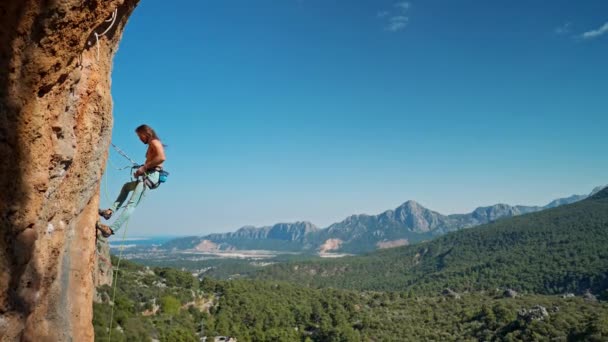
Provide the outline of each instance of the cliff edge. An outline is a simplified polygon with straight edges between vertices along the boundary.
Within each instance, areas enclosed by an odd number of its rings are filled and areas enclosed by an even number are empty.
[[[112,101],[110,91],[110,76],[112,61],[125,25],[138,0],[59,0],[53,1],[5,0],[0,3],[0,341],[93,341],[92,316],[92,302],[95,290],[94,273],[96,269],[95,236],[100,178],[105,167],[112,126]]]

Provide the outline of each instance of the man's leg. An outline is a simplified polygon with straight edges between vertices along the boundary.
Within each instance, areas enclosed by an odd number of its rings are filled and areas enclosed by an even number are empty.
[[[115,234],[125,223],[126,223],[140,201],[144,191],[144,182],[143,181],[139,182],[130,182],[135,184],[132,194],[123,210],[118,218],[114,221],[110,227]]]
[[[116,212],[122,205],[126,199],[129,193],[129,192],[134,191],[138,183],[138,181],[132,181],[124,184],[120,192],[112,206],[108,209],[112,210],[112,212]]]

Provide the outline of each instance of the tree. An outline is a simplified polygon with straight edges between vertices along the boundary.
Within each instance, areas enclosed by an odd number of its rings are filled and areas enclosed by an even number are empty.
[[[161,298],[160,305],[162,312],[169,315],[178,315],[181,304],[179,300],[172,296],[165,296]]]

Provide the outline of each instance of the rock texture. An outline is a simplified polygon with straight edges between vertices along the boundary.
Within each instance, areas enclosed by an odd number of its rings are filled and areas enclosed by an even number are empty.
[[[547,309],[540,305],[536,305],[529,309],[523,308],[518,311],[518,318],[525,321],[529,323],[533,321],[541,321],[549,317],[549,313]]]
[[[97,287],[104,285],[112,286],[113,276],[113,268],[111,263],[110,248],[108,240],[102,236],[101,232],[98,230],[96,234],[96,257],[97,265],[96,270],[94,274],[94,286]]]
[[[514,298],[519,297],[519,295],[515,290],[511,289],[506,289],[503,293],[503,297],[508,298]]]
[[[111,62],[127,19],[139,0],[3,0],[0,6],[0,341],[93,341],[92,316],[92,301],[94,293],[95,247],[95,223],[98,204],[99,182],[106,160],[112,125],[112,102],[110,92]]]

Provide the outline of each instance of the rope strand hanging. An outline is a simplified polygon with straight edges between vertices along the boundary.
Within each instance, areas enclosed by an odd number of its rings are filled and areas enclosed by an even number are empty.
[[[104,21],[107,22],[111,22],[111,23],[100,35],[96,32],[94,32],[96,48],[97,52],[96,57],[97,61],[99,61],[99,52],[100,54],[99,45],[99,38],[103,37],[114,25],[116,21],[118,8],[116,8],[113,12],[111,17],[108,19]]]
[[[111,310],[109,326],[108,331],[108,341],[111,342],[112,336],[113,323],[115,302],[116,296],[116,291],[119,275],[123,252],[125,247],[124,243],[126,239],[130,218],[126,221],[120,244],[119,251],[118,260],[115,269],[112,271],[115,272],[114,280],[112,286],[112,291]],[[122,156],[129,161],[132,165],[121,168],[117,168],[111,165],[118,170],[123,170],[127,168],[139,167],[138,163],[131,158],[121,149],[113,143],[111,143],[112,147]],[[107,189],[107,174],[106,172],[105,197],[109,201]],[[144,192],[141,199],[145,198],[145,192]],[[108,262],[104,257],[101,261]],[[112,164],[111,160],[108,158],[109,163]]]

